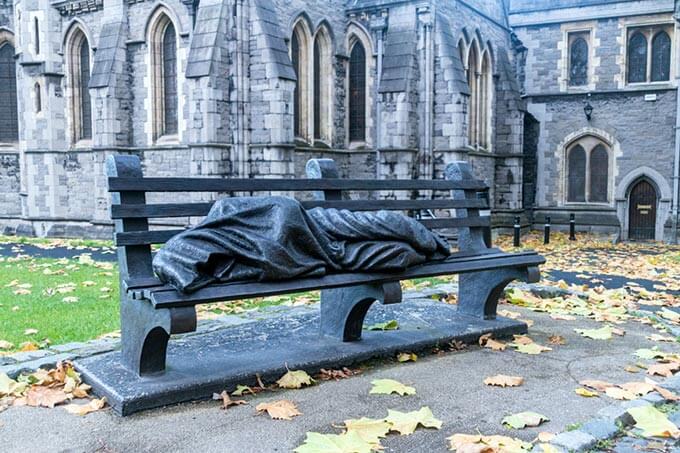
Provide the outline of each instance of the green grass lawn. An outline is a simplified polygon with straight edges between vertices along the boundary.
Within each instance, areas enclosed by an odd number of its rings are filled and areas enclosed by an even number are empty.
[[[26,342],[59,344],[75,341],[84,341],[119,329],[118,308],[118,274],[115,263],[98,263],[86,258],[62,259],[51,259],[20,257],[0,258],[0,339],[14,344],[14,349],[20,349]]]

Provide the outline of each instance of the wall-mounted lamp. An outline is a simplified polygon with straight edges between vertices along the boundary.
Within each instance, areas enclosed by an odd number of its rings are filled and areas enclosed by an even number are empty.
[[[584,107],[584,112],[586,117],[588,121],[591,121],[594,108],[593,107],[590,103],[589,101],[590,97],[590,94],[588,94],[588,98],[586,99],[586,103]]]

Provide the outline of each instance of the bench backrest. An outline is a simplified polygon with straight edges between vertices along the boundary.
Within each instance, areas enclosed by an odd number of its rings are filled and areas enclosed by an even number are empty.
[[[482,231],[490,225],[489,217],[480,215],[479,210],[488,209],[488,202],[476,194],[489,189],[484,183],[473,178],[468,163],[455,162],[447,166],[446,179],[439,180],[405,179],[379,180],[340,179],[334,163],[331,159],[311,159],[307,164],[307,179],[247,179],[160,177],[144,177],[139,157],[132,155],[108,156],[107,169],[109,191],[112,195],[111,216],[115,222],[114,241],[118,247],[121,279],[153,277],[151,266],[151,245],[164,243],[184,229],[149,229],[149,219],[205,216],[214,202],[199,202],[146,204],[146,193],[152,192],[187,193],[200,192],[238,193],[289,192],[298,194],[310,191],[315,199],[300,201],[305,208],[323,207],[362,211],[391,210],[400,211],[445,210],[456,209],[456,217],[420,219],[426,227],[433,229],[456,228],[459,233],[459,249],[473,251],[486,250]],[[349,191],[450,191],[453,196],[437,199],[353,199],[343,196]]]

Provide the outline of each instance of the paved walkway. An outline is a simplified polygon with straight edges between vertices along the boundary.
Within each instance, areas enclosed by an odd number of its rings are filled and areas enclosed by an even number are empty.
[[[624,325],[627,335],[606,341],[589,340],[576,334],[573,328],[596,328],[602,325],[580,318],[575,321],[554,321],[544,314],[537,314],[511,307],[512,311],[520,311],[523,318],[536,321],[529,333],[535,341],[547,345],[550,335],[563,335],[568,343],[535,357],[511,351],[495,352],[474,346],[464,351],[424,357],[414,363],[381,365],[369,368],[359,376],[335,382],[327,382],[302,390],[269,392],[248,399],[250,404],[222,411],[214,401],[181,405],[120,418],[109,410],[78,418],[58,408],[52,410],[26,407],[11,408],[0,414],[0,436],[3,440],[3,450],[9,452],[44,451],[105,451],[110,452],[145,451],[268,452],[289,451],[302,443],[307,431],[339,432],[332,427],[350,418],[385,416],[388,408],[408,411],[427,405],[444,423],[441,431],[421,430],[410,436],[390,436],[383,443],[388,452],[446,452],[446,437],[456,433],[475,433],[512,435],[531,441],[539,431],[561,432],[569,425],[585,421],[615,401],[608,398],[584,398],[573,393],[581,379],[600,379],[615,383],[644,380],[644,375],[625,372],[624,367],[637,361],[632,354],[638,348],[655,346],[644,337],[657,331],[635,322]],[[276,421],[254,414],[257,403],[283,398],[295,401],[303,414],[291,421]],[[550,421],[539,428],[509,431],[501,426],[501,419],[509,414],[529,410],[549,416]],[[410,397],[368,395],[371,379],[390,378],[415,386],[418,394]],[[485,377],[499,373],[522,376],[527,380],[522,387],[504,389],[485,386],[482,381]],[[674,343],[661,349],[678,350]]]

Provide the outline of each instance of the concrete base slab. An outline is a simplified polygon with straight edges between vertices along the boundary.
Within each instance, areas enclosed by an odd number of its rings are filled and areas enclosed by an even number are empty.
[[[452,341],[476,342],[481,335],[491,332],[498,338],[527,332],[526,323],[500,317],[496,320],[483,320],[459,315],[455,306],[433,301],[417,300],[402,304],[372,307],[367,316],[366,325],[397,319],[400,329],[392,331],[364,331],[362,341],[347,343],[319,335],[318,311],[270,316],[265,315],[260,320],[199,335],[193,335],[171,340],[168,350],[167,367],[165,374],[148,377],[140,377],[121,366],[118,351],[80,359],[75,363],[84,380],[92,386],[96,394],[107,397],[108,402],[119,415],[127,415],[143,410],[188,401],[208,398],[214,393],[234,389],[237,384],[254,385],[256,372],[265,382],[277,379],[289,369],[303,369],[312,374],[322,368],[338,368],[376,357],[389,357],[398,352],[416,351]]]

